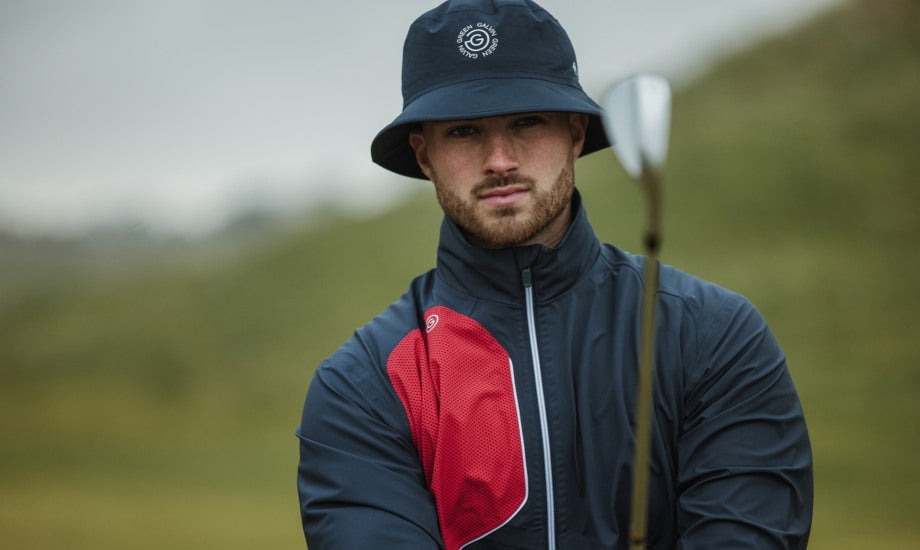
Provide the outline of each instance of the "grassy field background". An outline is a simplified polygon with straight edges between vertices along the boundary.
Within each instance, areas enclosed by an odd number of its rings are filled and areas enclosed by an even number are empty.
[[[251,240],[153,251],[141,256],[78,244],[0,240],[0,543],[5,548],[302,548],[295,484],[297,453],[294,431],[314,365],[401,293],[411,277],[433,265],[439,210],[427,189],[398,209],[371,219],[333,218],[308,230],[289,230]],[[807,415],[815,456],[817,498],[811,548],[919,548],[920,532],[920,216],[920,5],[910,0],[866,0],[852,3],[793,34],[779,37],[728,60],[676,95],[666,197],[664,261],[748,295],[763,311],[784,348]],[[578,180],[598,235],[627,249],[639,250],[642,200],[610,153],[579,160]]]

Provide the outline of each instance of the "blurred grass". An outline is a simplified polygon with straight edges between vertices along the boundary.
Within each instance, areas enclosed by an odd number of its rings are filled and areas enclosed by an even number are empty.
[[[95,278],[63,270],[11,288],[0,300],[0,540],[6,548],[162,548],[302,548],[294,478],[297,458],[293,432],[313,366],[404,290],[410,278],[433,265],[440,213],[428,189],[398,210],[367,220],[340,219],[308,232],[280,235],[271,242],[217,262],[162,263],[127,276]],[[914,462],[920,448],[920,345],[916,334],[920,321],[920,188],[920,6],[909,0],[857,1],[796,33],[776,38],[728,61],[675,97],[663,254],[665,261],[748,295],[764,313],[784,347],[808,417],[816,463],[816,509],[811,548],[920,548],[920,468]],[[593,224],[603,239],[638,251],[643,208],[640,197],[610,154],[600,153],[579,161],[578,177]]]

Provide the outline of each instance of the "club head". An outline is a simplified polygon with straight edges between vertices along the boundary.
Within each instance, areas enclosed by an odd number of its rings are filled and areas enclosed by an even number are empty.
[[[606,133],[616,154],[625,170],[634,178],[638,180],[643,170],[651,170],[659,174],[664,166],[667,154],[670,122],[671,100],[671,92],[669,82],[661,76],[650,74],[639,74],[622,81],[610,89],[603,98],[604,115],[603,120]]]

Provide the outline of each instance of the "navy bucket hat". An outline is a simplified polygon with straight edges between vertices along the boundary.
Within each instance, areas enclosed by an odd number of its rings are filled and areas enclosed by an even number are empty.
[[[529,112],[554,111],[583,113],[590,116],[582,155],[604,148],[609,145],[600,120],[601,109],[580,87],[574,49],[565,31],[554,17],[534,2],[527,0],[449,0],[418,18],[411,26],[404,44],[402,76],[403,111],[396,119],[377,134],[371,145],[372,160],[386,169],[405,176],[425,179],[408,141],[409,132],[423,121],[462,120]]]

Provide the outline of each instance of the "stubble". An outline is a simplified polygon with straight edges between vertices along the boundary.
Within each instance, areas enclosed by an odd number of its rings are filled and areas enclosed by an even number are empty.
[[[485,179],[473,189],[469,197],[460,197],[432,170],[431,179],[434,184],[439,204],[447,216],[463,230],[472,244],[488,248],[505,248],[535,241],[561,218],[570,202],[574,186],[574,155],[570,152],[565,163],[549,189],[540,189],[533,179],[515,174],[503,177],[493,177]],[[528,185],[533,199],[530,209],[516,206],[487,210],[478,201],[478,194],[493,188],[517,184]]]

